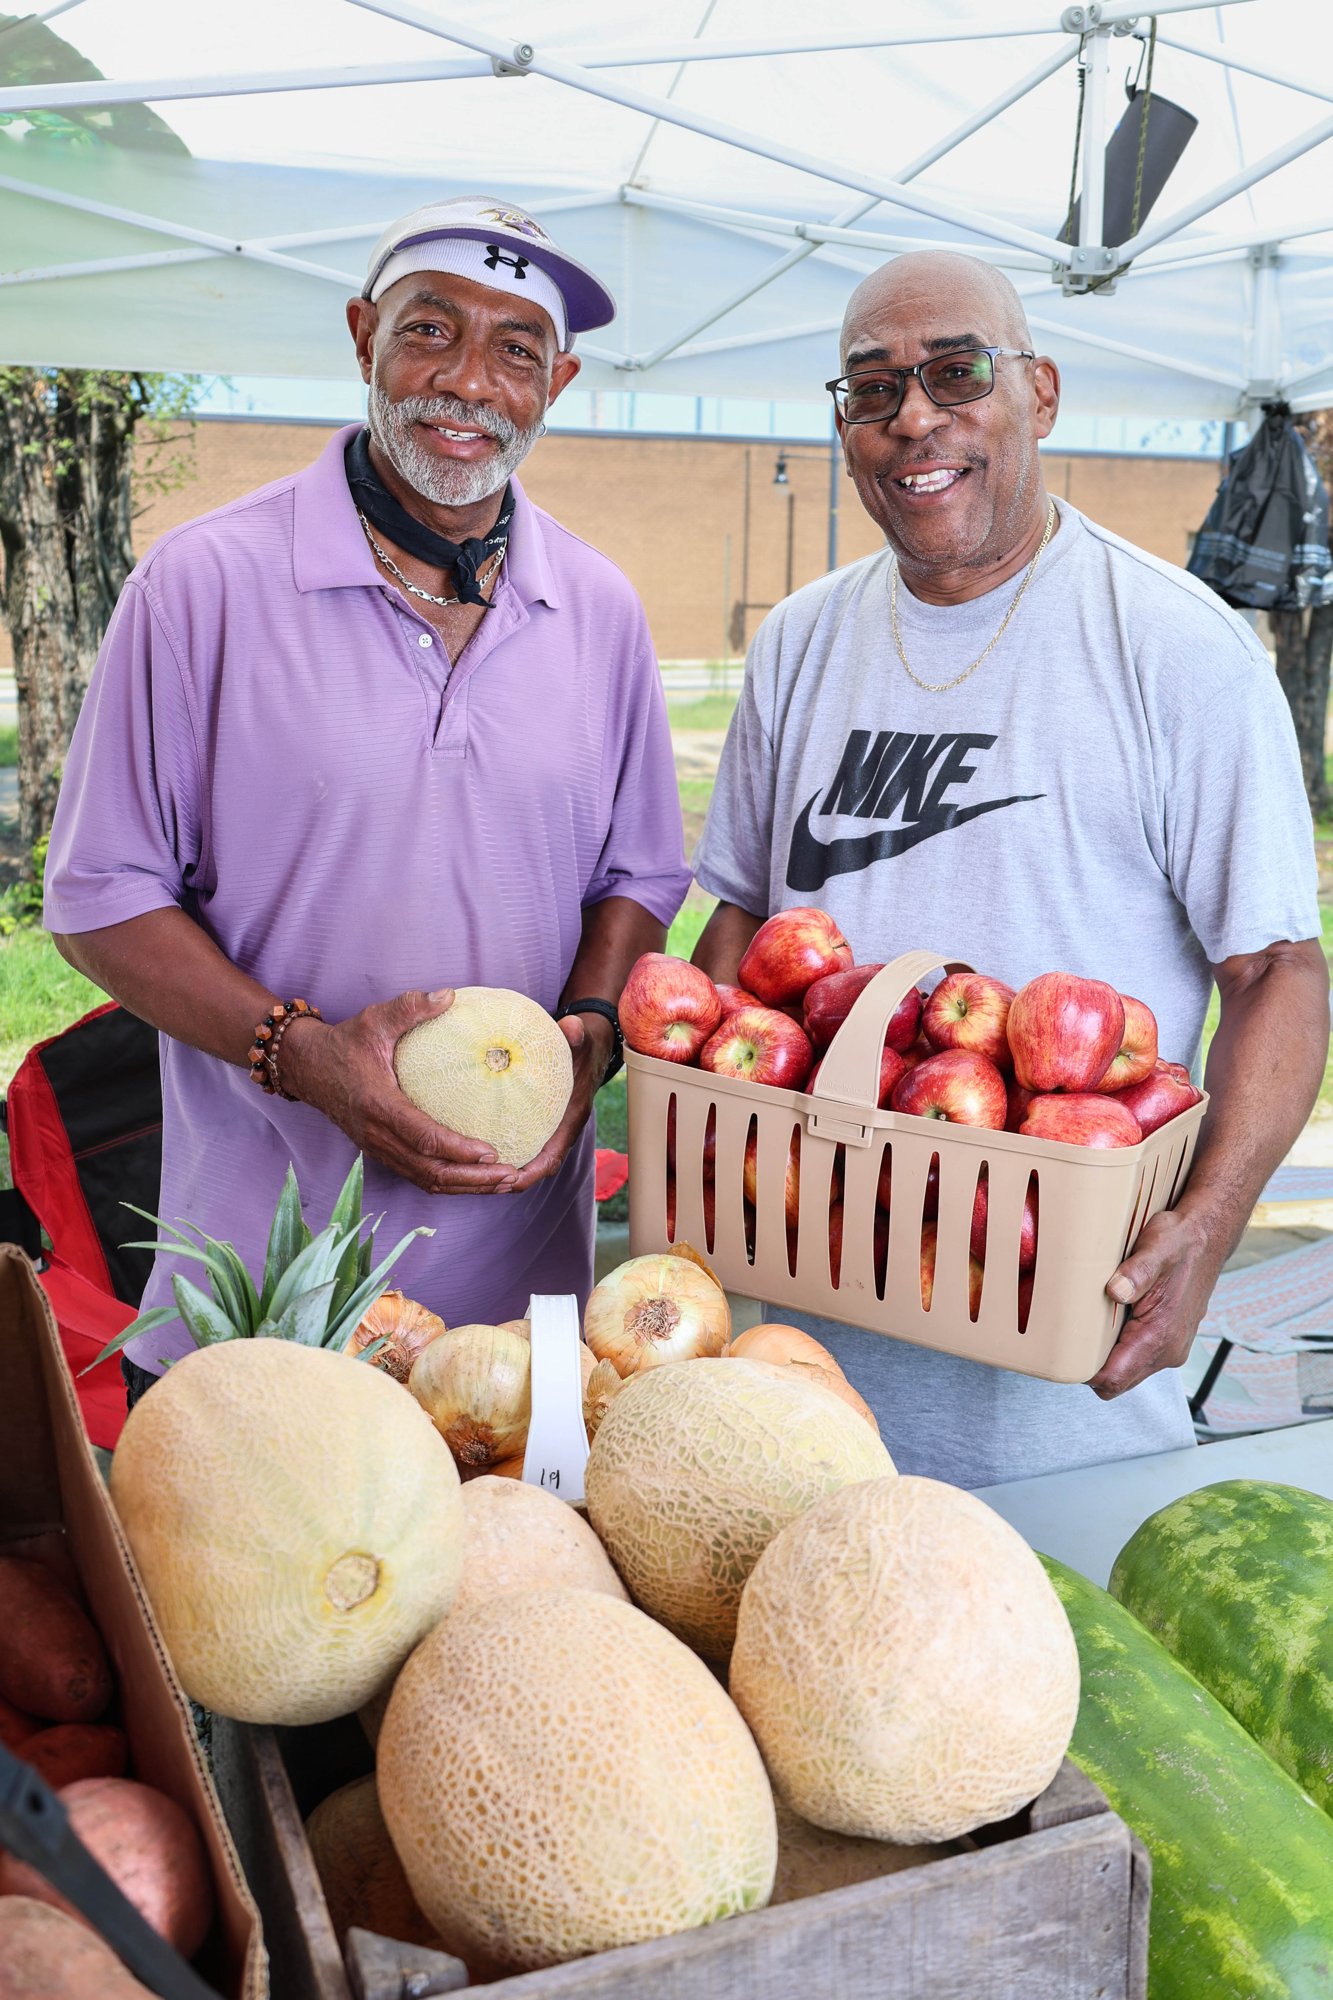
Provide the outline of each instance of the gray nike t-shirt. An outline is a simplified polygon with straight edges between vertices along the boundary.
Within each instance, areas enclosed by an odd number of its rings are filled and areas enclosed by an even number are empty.
[[[1006,633],[975,673],[945,693],[917,687],[899,662],[888,617],[892,557],[886,550],[810,584],[774,609],[755,636],[694,868],[703,889],[758,915],[810,904],[833,914],[862,963],[925,945],[1017,985],[1052,968],[1103,979],[1149,1003],[1158,1018],[1161,1054],[1196,1067],[1215,962],[1321,932],[1311,827],[1290,715],[1269,659],[1247,625],[1193,578],[1122,541],[1060,501],[1058,528]],[[874,1410],[898,1468],[972,1486],[1189,1444],[1193,1434],[1177,1372],[1163,1372],[1109,1405],[1085,1388],[1038,1381],[783,1310],[827,1343]],[[959,607],[931,607],[899,588],[899,622],[906,658],[920,679],[939,684],[964,671],[991,639],[1021,584],[1021,577]]]

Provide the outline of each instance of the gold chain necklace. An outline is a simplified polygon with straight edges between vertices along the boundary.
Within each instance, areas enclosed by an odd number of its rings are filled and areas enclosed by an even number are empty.
[[[890,572],[889,592],[892,632],[900,661],[905,671],[914,684],[927,692],[946,692],[958,686],[977,670],[1000,640],[1014,615],[1032,579],[1039,560],[1053,534],[1056,518],[1055,503],[1050,502],[1043,536],[1021,584],[998,629],[981,654],[964,670],[944,683],[931,683],[920,678],[911,667],[906,657],[898,622],[897,597],[899,563],[895,559]]]
[[[378,560],[401,585],[414,596],[441,607],[457,606],[463,601],[459,598],[433,594],[412,583],[375,539],[366,516],[358,510],[358,516],[371,548]],[[482,565],[476,576],[476,582],[479,589],[493,580],[504,558],[506,550],[502,547]]]

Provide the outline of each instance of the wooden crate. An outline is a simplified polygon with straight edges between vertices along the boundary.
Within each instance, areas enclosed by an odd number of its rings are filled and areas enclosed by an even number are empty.
[[[1145,2000],[1150,1869],[1147,1854],[1095,1787],[1067,1760],[1053,1784],[1023,1815],[981,1832],[966,1850],[899,1873],[736,1918],[690,1933],[605,1953],[477,1988],[489,2000]],[[263,1917],[275,1992],[285,2000],[421,2000],[468,1986],[466,1970],[456,1959],[353,1931],[344,1964],[303,1832],[303,1820],[324,1795],[370,1768],[370,1753],[355,1722],[278,1732],[217,1721],[214,1740],[216,1781]]]

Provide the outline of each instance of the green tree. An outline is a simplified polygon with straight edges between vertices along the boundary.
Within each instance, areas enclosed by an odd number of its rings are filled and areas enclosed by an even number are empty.
[[[186,476],[180,445],[192,433],[186,419],[200,387],[196,379],[63,368],[0,366],[0,613],[12,637],[18,691],[20,819],[24,845],[31,849],[49,827],[65,753],[107,620],[132,563],[131,528],[136,499]],[[157,114],[142,103],[55,110],[39,104],[0,113],[0,169],[23,176],[25,163],[65,155],[95,156],[124,149],[151,155],[189,157],[183,142]],[[38,17],[0,13],[0,86],[17,86],[99,80],[101,71]]]
[[[1308,799],[1315,817],[1327,816],[1331,804],[1326,772],[1325,743],[1330,690],[1330,665],[1333,660],[1333,604],[1305,610],[1270,613],[1278,677],[1291,709],[1298,739]],[[1333,411],[1323,410],[1295,419],[1323,480],[1333,495]]]
[[[20,834],[29,848],[49,829],[68,743],[108,619],[134,560],[131,535],[136,499],[180,482],[187,474],[182,448],[193,432],[188,417],[199,392],[200,378],[86,370],[0,368],[0,547],[3,551],[3,616],[11,637],[18,699]]]

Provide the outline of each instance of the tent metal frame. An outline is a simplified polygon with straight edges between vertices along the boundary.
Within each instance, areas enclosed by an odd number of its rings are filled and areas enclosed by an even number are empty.
[[[829,330],[826,322],[703,339],[705,333],[811,255],[855,270],[867,268],[865,254],[926,246],[961,248],[1020,273],[1054,276],[1065,294],[1108,289],[1128,265],[1145,276],[1248,258],[1254,270],[1249,378],[1114,339],[1071,321],[1033,317],[1033,327],[1138,361],[1236,389],[1241,411],[1281,391],[1299,408],[1301,388],[1324,374],[1329,360],[1280,381],[1277,264],[1284,243],[1333,230],[1333,222],[1206,236],[1183,233],[1213,211],[1333,137],[1333,115],[1301,130],[1268,155],[1116,246],[1103,243],[1101,162],[1111,121],[1113,40],[1138,33],[1144,20],[1246,4],[1248,0],[1092,0],[1041,16],[840,35],[816,29],[796,37],[740,41],[706,40],[710,3],[693,38],[556,51],[486,33],[417,0],[339,0],[469,52],[440,59],[237,71],[205,78],[170,76],[0,88],[0,114],[485,77],[518,80],[531,74],[637,113],[651,122],[633,174],[622,186],[571,191],[534,205],[545,211],[618,203],[676,214],[774,245],[793,237],[795,243],[744,284],[704,308],[651,349],[636,354],[584,342],[581,351],[630,377],[667,360]],[[1059,36],[1057,49],[891,177],[864,172],[683,106],[671,94],[691,63],[1035,37]],[[1079,238],[1071,244],[913,184],[931,167],[1073,60],[1082,64],[1084,84]],[[2,175],[0,189],[128,225],[167,239],[174,247],[0,273],[0,285],[22,285],[235,256],[355,290],[361,277],[304,253],[378,232],[383,220],[238,241],[165,218]],[[666,123],[846,190],[855,197],[824,221],[746,211],[646,188],[635,180],[655,131]],[[1161,44],[1329,104],[1333,90],[1276,68],[1242,61],[1158,27]],[[938,239],[856,227],[880,207],[897,208],[961,234]],[[651,93],[618,72],[677,65],[666,92]],[[26,18],[48,21],[77,7],[82,0],[58,0]]]

